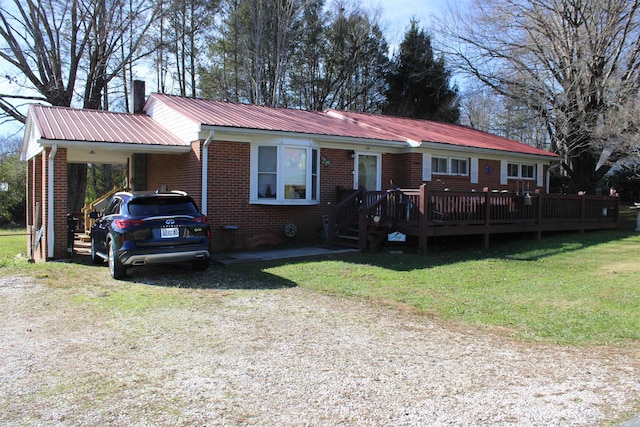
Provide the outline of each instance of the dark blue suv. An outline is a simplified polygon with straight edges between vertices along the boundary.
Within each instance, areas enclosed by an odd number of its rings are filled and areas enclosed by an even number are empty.
[[[96,263],[108,262],[111,275],[115,280],[124,278],[129,267],[163,263],[190,262],[194,270],[203,271],[207,269],[210,261],[210,229],[206,216],[200,213],[194,200],[184,192],[175,191],[160,193],[138,192],[117,192],[101,215],[95,213],[91,216],[96,220],[91,229],[91,258]]]

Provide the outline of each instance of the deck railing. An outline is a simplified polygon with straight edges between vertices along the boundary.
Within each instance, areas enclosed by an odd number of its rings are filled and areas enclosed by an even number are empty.
[[[489,242],[489,236],[496,233],[537,232],[539,237],[542,231],[557,231],[601,229],[617,228],[619,205],[619,197],[601,196],[544,194],[533,193],[428,191],[424,184],[420,189],[390,190],[386,192],[369,192],[359,190],[332,209],[332,223],[339,228],[349,221],[353,222],[357,217],[361,250],[367,246],[367,236],[371,228],[383,224],[391,230],[400,231],[408,235],[418,236],[420,249],[426,251],[427,237],[450,235],[480,234],[485,236],[485,247]]]

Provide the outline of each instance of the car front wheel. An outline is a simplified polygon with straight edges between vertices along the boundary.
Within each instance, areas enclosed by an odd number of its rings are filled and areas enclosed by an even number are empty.
[[[108,246],[108,262],[110,273],[113,278],[117,280],[123,279],[126,275],[126,269],[117,257],[115,246],[112,241],[109,241]]]

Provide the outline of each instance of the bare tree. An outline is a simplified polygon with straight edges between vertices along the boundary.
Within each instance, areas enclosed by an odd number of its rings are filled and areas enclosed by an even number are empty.
[[[322,110],[328,108],[348,109],[358,111],[379,112],[384,99],[384,74],[387,70],[389,62],[387,55],[388,47],[379,25],[379,16],[376,11],[369,11],[344,1],[335,1],[330,9],[323,11],[323,2],[316,2],[306,10],[303,19],[305,30],[294,52],[289,82],[289,93],[290,105],[313,110]]]
[[[105,107],[107,84],[129,64],[148,53],[139,49],[155,13],[155,4],[139,0],[15,0],[0,4],[0,39],[4,42],[0,47],[0,58],[7,69],[8,78],[16,87],[15,93],[0,95],[0,108],[7,115],[23,123],[27,120],[20,108],[22,102],[42,101],[55,106],[71,106],[79,84],[85,86],[78,91],[83,93],[82,104],[84,108],[101,109]],[[84,202],[86,179],[86,164],[70,164],[68,170],[68,210],[79,211]]]
[[[42,2],[30,0],[23,1],[16,0],[0,4],[0,35],[4,42],[0,52],[0,58],[9,66],[6,77],[16,88],[15,93],[0,94],[0,108],[8,115],[14,119],[24,123],[27,117],[19,110],[20,102],[43,101],[55,106],[70,106],[72,100],[81,60],[86,50],[88,41],[86,35],[91,29],[92,22],[89,18],[89,12],[79,0],[51,0]]]
[[[635,134],[637,116],[621,116],[621,111],[633,104],[638,96],[640,56],[639,0],[473,0],[471,7],[453,13],[441,30],[448,36],[445,48],[452,58],[457,58],[458,67],[481,81],[499,94],[532,112],[544,123],[552,149],[563,156],[563,166],[576,190],[594,191],[599,180],[609,168],[611,161],[624,154],[622,141]]]
[[[193,97],[197,95],[198,85],[197,78],[201,60],[205,57],[206,44],[213,29],[213,23],[219,9],[220,0],[174,0],[162,3],[156,24],[153,30],[153,37],[158,47],[155,57],[157,71],[158,89],[162,94],[170,91],[169,85],[175,83],[178,87],[177,91],[180,95]]]

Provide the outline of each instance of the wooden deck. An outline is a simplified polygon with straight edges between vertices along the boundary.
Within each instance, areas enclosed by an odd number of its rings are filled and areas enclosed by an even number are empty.
[[[558,231],[616,229],[618,224],[619,198],[606,196],[571,195],[497,192],[469,192],[429,191],[424,184],[420,189],[391,190],[384,192],[369,192],[362,190],[355,192],[333,207],[329,215],[329,239],[334,242],[350,242],[363,251],[394,231],[417,237],[419,252],[426,252],[429,237],[463,235],[484,235],[484,247],[488,247],[491,234],[533,232],[540,238],[542,232]]]

